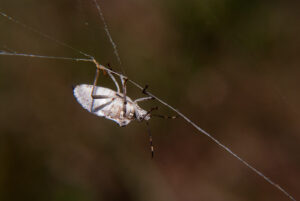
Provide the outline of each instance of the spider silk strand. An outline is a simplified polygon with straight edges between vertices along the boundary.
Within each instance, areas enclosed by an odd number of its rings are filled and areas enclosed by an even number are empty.
[[[98,4],[97,0],[93,0],[93,1],[95,4],[99,15],[104,26],[104,29],[107,36],[113,48],[114,52],[115,55],[117,59],[121,69],[122,73],[125,74],[125,72],[122,66],[121,58],[120,58],[117,46],[115,42],[114,42],[109,30],[108,26],[105,19],[101,8],[99,2]]]

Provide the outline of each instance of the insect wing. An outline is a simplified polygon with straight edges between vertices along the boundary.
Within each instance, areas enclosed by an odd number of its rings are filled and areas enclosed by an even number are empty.
[[[81,85],[77,85],[74,89],[74,95],[81,106],[90,112],[98,116],[105,116],[105,112],[104,114],[103,111],[105,108],[109,107],[113,100],[112,99],[115,95],[114,91],[107,88],[101,87],[95,87],[95,90],[94,95],[99,96],[99,95],[108,97],[109,98],[93,99],[91,95],[93,86],[94,85],[90,85],[82,84]]]
[[[112,120],[119,124],[119,126],[125,126],[132,121],[126,118],[120,118],[121,116],[120,112],[120,108],[123,108],[123,100],[122,98],[120,102],[120,98],[115,99],[116,97],[116,92],[110,89],[102,87],[95,87],[94,95],[97,96],[103,96],[108,98],[104,98],[94,99],[92,97],[92,91],[93,85],[81,84],[82,85],[77,85],[74,89],[74,95],[81,106],[90,112],[98,116],[104,117],[110,120]],[[131,100],[128,96],[128,100],[130,100],[131,102]]]

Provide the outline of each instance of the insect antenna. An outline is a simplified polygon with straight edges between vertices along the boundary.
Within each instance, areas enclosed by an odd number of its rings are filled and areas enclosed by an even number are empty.
[[[149,124],[149,122],[146,122],[148,132],[149,138],[150,147],[151,153],[151,158],[155,157],[154,156],[154,148],[153,143],[152,136]]]

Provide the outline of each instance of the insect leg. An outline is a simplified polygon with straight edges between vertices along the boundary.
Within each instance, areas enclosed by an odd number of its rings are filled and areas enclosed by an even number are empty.
[[[90,111],[94,111],[94,99],[103,99],[110,98],[112,97],[100,95],[95,95],[95,88],[97,84],[99,77],[100,73],[100,69],[98,68],[96,68],[96,74],[94,80],[93,86],[91,94],[92,100],[91,108]]]
[[[158,110],[158,107],[154,107],[152,108],[145,114],[141,120],[142,122],[146,117],[147,116],[153,111],[156,110]]]
[[[103,109],[105,107],[109,105],[114,101],[112,100],[108,102],[98,106],[94,108],[92,108],[94,109],[90,111],[94,113],[97,112],[98,112],[98,111]]]
[[[127,94],[126,84],[128,80],[128,78],[123,76],[120,77],[122,83],[123,91],[123,113],[124,111],[123,115],[125,118],[126,114],[126,107],[127,103],[126,96],[127,98],[126,92]]]
[[[151,114],[152,117],[157,117],[167,119],[175,119],[179,116],[176,115],[174,116],[168,116],[156,114]]]
[[[149,86],[146,84],[142,91],[143,94],[147,94],[147,91],[145,90],[147,90]]]
[[[100,70],[97,65],[96,72],[93,84],[92,93],[91,91],[92,102],[91,106],[90,111],[93,111],[94,105],[95,88],[95,87],[97,84],[100,73]]]
[[[146,84],[142,91],[142,93],[147,95],[150,97],[140,98],[134,101],[137,102],[147,100],[153,99],[154,101],[155,97],[151,96],[147,91],[147,90],[149,86]]]
[[[149,97],[145,97],[139,98],[133,101],[135,102],[135,103],[148,100],[153,100],[154,98],[150,96]]]
[[[100,73],[100,69],[98,68],[96,68],[96,72],[93,84],[92,93],[91,91],[91,95],[92,99],[93,97],[95,94],[94,95],[95,91],[95,87],[97,84]]]
[[[149,122],[146,122],[146,123],[148,130],[149,140],[150,144],[151,156],[153,159],[154,155],[154,148],[153,144],[151,130],[150,132]]]
[[[112,74],[113,73],[107,72],[108,74],[111,78],[115,84],[116,88],[117,88],[117,92],[120,93],[120,88],[118,83],[115,78]]]
[[[96,68],[96,74],[94,80],[93,86],[91,94],[91,97],[94,99],[102,99],[111,98],[110,96],[100,95],[95,95],[95,88],[97,84],[99,77],[100,73],[100,69],[98,68]],[[113,81],[114,81],[116,85],[118,90],[119,90],[119,87],[115,79],[111,73],[109,71],[108,73],[111,77]]]
[[[117,92],[120,93],[120,89],[119,85],[117,81],[113,75],[110,71],[104,71],[107,72],[110,77],[113,81],[117,89]],[[112,69],[110,65],[110,63],[107,63],[107,67],[108,66],[111,71]]]
[[[92,94],[92,98],[95,99],[104,99],[111,98],[113,97],[102,95],[96,95]]]

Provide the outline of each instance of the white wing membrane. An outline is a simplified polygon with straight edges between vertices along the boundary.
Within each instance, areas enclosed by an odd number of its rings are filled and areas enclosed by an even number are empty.
[[[78,85],[74,88],[74,95],[81,106],[90,112],[98,116],[104,117],[108,119],[112,120],[119,124],[120,126],[124,126],[134,119],[130,118],[124,117],[122,113],[123,111],[123,98],[118,96],[116,92],[110,89],[102,87],[95,87],[94,96],[103,96],[107,98],[93,99],[91,95],[93,86],[93,85],[82,84]],[[127,98],[128,103],[126,106],[127,112],[134,112],[134,108],[132,104],[132,100],[128,97]]]
[[[95,87],[95,91],[94,95],[97,95],[106,96],[110,98],[93,99],[91,95],[92,91],[93,85],[81,84],[82,85],[77,85],[74,89],[74,95],[81,106],[90,112],[95,114],[99,116],[105,116],[105,114],[101,111],[105,108],[109,107],[110,103],[114,100],[111,99],[116,96],[116,92],[107,88],[101,87]]]

